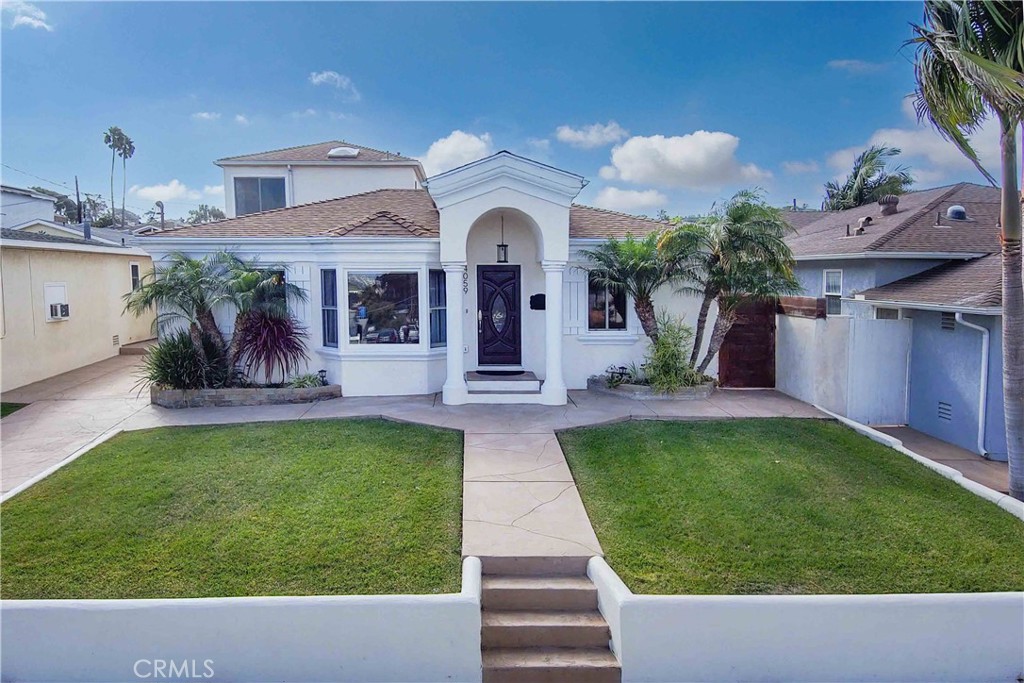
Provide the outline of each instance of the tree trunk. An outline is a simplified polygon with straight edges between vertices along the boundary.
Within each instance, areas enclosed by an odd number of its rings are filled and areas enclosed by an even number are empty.
[[[704,293],[702,302],[696,322],[695,333],[689,364],[691,368],[696,366],[703,340],[709,310],[715,296],[710,287],[706,287]]]
[[[220,349],[224,350],[226,346],[224,338],[211,311],[209,309],[196,312],[196,319],[202,331],[212,339],[214,343],[218,345]]]
[[[652,343],[658,340],[658,332],[657,319],[653,303],[649,298],[635,299],[635,311],[645,333],[650,339]]]
[[[228,367],[234,369],[236,365],[240,351],[239,345],[242,330],[245,324],[246,314],[239,312],[236,315],[233,331],[227,354]]]
[[[1017,184],[1016,169],[1016,122],[1011,122],[1007,116],[1001,116],[1002,192],[1001,196],[1002,304],[1003,398],[1009,472],[1009,495],[1018,500],[1024,500],[1024,280],[1022,276],[1022,227],[1024,208]]]
[[[697,368],[700,373],[704,373],[712,360],[719,350],[727,334],[737,319],[737,312],[735,308],[723,311],[721,306],[713,328],[707,353]]]
[[[111,226],[116,226],[116,206],[114,198],[114,178],[116,154],[116,149],[112,147],[111,173],[110,176],[110,195],[111,199],[110,208],[112,220]]]
[[[125,228],[126,190],[126,159],[124,156],[122,159],[123,164],[122,175],[123,184],[122,199],[121,227]]]
[[[203,333],[199,325],[193,322],[189,326],[189,335],[200,359],[205,363],[208,361],[203,343]]]

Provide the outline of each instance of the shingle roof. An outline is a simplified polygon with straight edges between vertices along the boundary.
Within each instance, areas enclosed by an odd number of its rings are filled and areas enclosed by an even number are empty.
[[[427,190],[403,189],[382,189],[330,200],[279,209],[157,233],[156,237],[199,237],[203,238],[248,237],[260,238],[273,237],[354,236],[379,235],[379,231],[388,232],[386,236],[423,237],[437,237],[439,233],[439,217],[434,203]],[[394,225],[401,225],[404,234],[395,234]],[[388,215],[393,216],[391,228],[385,227]]]
[[[798,231],[804,228],[812,223],[821,219],[826,216],[830,215],[835,212],[831,212],[816,210],[800,210],[784,209],[782,212],[783,217],[792,227]]]
[[[415,160],[395,153],[387,152],[339,140],[330,141],[251,154],[222,158],[216,162],[273,162],[277,163],[323,161],[399,161],[410,162]],[[351,147],[359,150],[358,155],[354,157],[335,159],[328,159],[328,152],[337,147]]]
[[[999,250],[999,233],[997,227],[1000,189],[967,183],[960,184],[908,193],[900,197],[898,212],[890,216],[882,216],[878,205],[873,204],[830,214],[796,229],[798,233],[786,239],[796,257],[806,257],[877,252],[964,253],[993,253]],[[970,218],[966,221],[953,221],[945,217],[946,208],[956,204],[964,206]],[[846,237],[847,224],[854,233],[860,219],[868,215],[873,219],[862,236]]]
[[[949,306],[953,308],[985,308],[1001,306],[1001,257],[998,253],[967,261],[953,261],[912,276],[860,293],[868,300],[931,304]]]
[[[96,246],[110,248],[121,248],[117,245],[112,245],[105,242],[69,237],[58,236],[21,230],[6,229],[0,229],[0,237],[5,240],[14,240],[38,242],[74,244]]]
[[[628,234],[638,237],[666,228],[667,224],[656,220],[588,206],[573,204],[570,210],[569,238],[594,238],[598,239],[623,238]]]
[[[438,237],[440,233],[439,213],[427,190],[383,189],[350,196],[264,212],[161,232],[156,237],[244,238],[289,237]],[[664,223],[650,219],[582,205],[573,205],[570,210],[569,238],[621,238],[628,234],[642,236],[665,227]]]

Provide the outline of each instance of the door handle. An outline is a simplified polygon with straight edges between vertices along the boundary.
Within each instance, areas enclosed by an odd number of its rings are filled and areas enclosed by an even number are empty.
[[[482,311],[478,309],[478,334],[482,332]]]

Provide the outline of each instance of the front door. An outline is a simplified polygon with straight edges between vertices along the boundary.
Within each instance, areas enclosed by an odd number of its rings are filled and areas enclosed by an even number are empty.
[[[521,365],[520,269],[519,265],[480,265],[478,269],[478,365]]]

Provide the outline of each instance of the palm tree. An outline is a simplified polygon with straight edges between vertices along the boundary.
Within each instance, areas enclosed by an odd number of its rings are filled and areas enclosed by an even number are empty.
[[[174,252],[168,256],[168,263],[155,266],[153,271],[144,275],[139,288],[125,295],[125,311],[139,316],[152,309],[157,308],[156,326],[162,327],[177,322],[186,323],[198,353],[205,359],[203,339],[207,338],[221,350],[226,349],[223,335],[218,326],[212,310],[219,304],[231,302],[234,298],[230,288],[230,274],[221,258],[208,258],[196,259],[179,252]]]
[[[676,221],[676,227],[660,237],[659,248],[664,260],[684,283],[678,291],[701,297],[701,302],[689,364],[703,373],[717,353],[725,336],[736,320],[738,305],[749,299],[769,300],[800,291],[792,272],[793,257],[783,238],[792,230],[780,210],[767,204],[760,189],[740,191],[722,206],[713,208],[711,214],[691,222]],[[705,358],[697,364],[705,333],[710,306],[716,302],[719,310]]]
[[[126,182],[126,161],[133,156],[135,149],[133,140],[125,134],[120,147],[117,151],[122,160],[123,169],[122,174],[123,183],[122,200],[121,226],[125,227],[125,203],[127,183]]]
[[[654,293],[662,286],[678,279],[680,273],[663,258],[658,246],[660,232],[653,232],[642,238],[636,238],[629,234],[622,240],[610,239],[593,249],[580,250],[594,264],[586,268],[592,280],[615,291],[623,291],[633,298],[635,311],[645,333],[653,343],[658,337],[658,325],[653,300]]]
[[[968,138],[991,116],[998,122],[1000,133],[1001,167],[1002,349],[1004,407],[1011,497],[1024,501],[1024,284],[1022,280],[1022,218],[1024,203],[1017,182],[1016,134],[1024,118],[1024,6],[1019,2],[981,2],[925,0],[923,24],[912,26],[917,36],[906,43],[916,46],[916,107],[919,119],[928,121],[949,140],[995,185],[993,176],[983,168]]]
[[[822,205],[822,210],[837,211],[853,208],[878,201],[882,197],[891,194],[904,194],[914,182],[907,168],[900,166],[887,169],[887,162],[901,153],[901,149],[890,147],[873,145],[856,157],[851,172],[841,184],[834,181],[827,182],[825,186],[826,197]]]
[[[111,199],[110,208],[112,215],[116,213],[116,204],[114,200],[114,168],[116,157],[118,152],[123,146],[123,142],[125,135],[119,127],[115,126],[111,126],[104,134],[103,138],[105,143],[111,150],[110,195]]]

